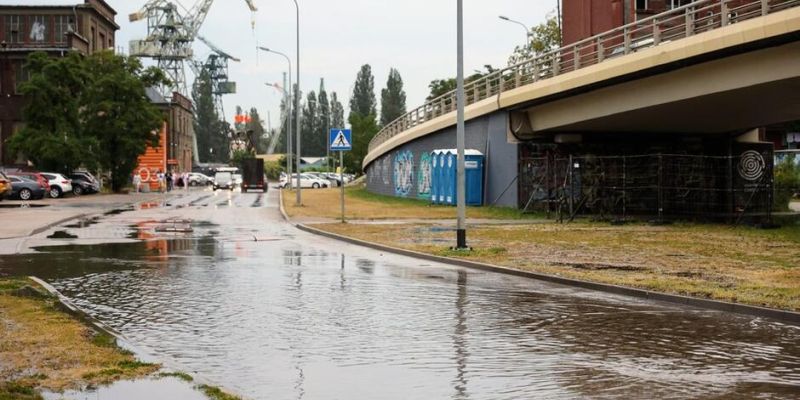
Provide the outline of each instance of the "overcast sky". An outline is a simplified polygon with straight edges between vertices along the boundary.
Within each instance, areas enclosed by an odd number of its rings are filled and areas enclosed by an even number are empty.
[[[428,93],[428,83],[433,79],[456,76],[456,0],[298,0],[300,5],[301,43],[301,86],[304,92],[318,89],[322,77],[328,92],[336,91],[346,109],[357,72],[362,64],[369,63],[375,76],[376,97],[380,105],[380,91],[385,85],[389,67],[397,68],[403,76],[409,110],[421,105]],[[253,17],[244,0],[216,0],[199,33],[224,50],[241,59],[241,63],[231,63],[231,78],[238,82],[238,93],[225,98],[227,119],[231,120],[235,106],[257,107],[265,120],[271,112],[273,126],[277,126],[281,94],[265,86],[265,82],[280,82],[286,67],[285,59],[271,54],[255,52],[256,45],[266,46],[286,53],[295,61],[295,13],[293,0],[253,0],[260,9]],[[499,20],[498,15],[505,15],[531,25],[541,22],[556,8],[556,0],[464,0],[465,14],[465,71],[467,75],[487,64],[503,67],[514,47],[525,40],[525,32],[522,26]],[[121,27],[116,42],[127,50],[129,40],[146,36],[146,22],[128,23],[128,15],[142,7],[146,0],[105,0],[118,11],[117,22]],[[77,4],[82,0],[0,0],[0,4]],[[195,42],[195,56],[204,58],[211,52],[202,42]],[[187,9],[200,0],[179,0]],[[193,79],[187,67],[187,75],[190,84]]]

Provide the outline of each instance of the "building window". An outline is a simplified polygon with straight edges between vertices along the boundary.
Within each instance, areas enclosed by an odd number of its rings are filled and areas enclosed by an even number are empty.
[[[13,66],[15,74],[15,94],[21,94],[20,88],[21,84],[27,82],[30,78],[30,72],[25,66],[25,61],[14,62]]]
[[[92,52],[95,52],[97,49],[97,39],[96,30],[93,26],[91,29],[91,48]]]
[[[5,39],[9,44],[21,43],[23,42],[22,38],[23,38],[21,31],[22,27],[21,21],[21,17],[17,15],[6,15],[5,18]]]
[[[99,35],[99,41],[101,49],[104,49],[106,42],[105,34],[101,33]]]
[[[47,17],[43,16],[33,16],[31,21],[29,35],[29,40],[34,43],[42,43],[46,41],[48,32],[47,31]]]
[[[67,33],[71,31],[71,17],[64,15],[58,15],[54,17],[55,21],[54,31],[55,35],[54,42],[62,44],[67,42]]]

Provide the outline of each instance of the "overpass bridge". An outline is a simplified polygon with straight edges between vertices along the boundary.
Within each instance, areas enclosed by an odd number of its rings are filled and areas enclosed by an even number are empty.
[[[756,161],[765,172],[771,168],[771,150],[760,144],[753,129],[780,122],[800,120],[800,0],[700,0],[569,45],[496,72],[466,85],[467,146],[486,153],[485,203],[527,208],[536,203],[552,209],[554,203],[603,211],[609,204],[618,213],[621,202],[641,207],[641,196],[648,197],[644,212],[662,212],[667,202],[652,199],[686,192],[682,207],[694,213],[720,212],[745,214],[758,205],[763,208],[772,184],[765,173],[758,182],[734,183],[744,152],[754,150],[762,156]],[[426,198],[430,181],[428,153],[434,149],[455,147],[456,95],[453,91],[412,110],[383,128],[372,140],[364,164],[370,191],[402,196]],[[598,174],[604,181],[614,175],[614,182],[602,182],[591,188],[593,199],[586,193],[590,186],[586,165],[599,157],[608,157]],[[637,164],[631,157],[649,157],[651,165],[638,165],[638,169],[659,170],[636,178],[618,164]],[[662,180],[660,187],[651,186],[638,193],[618,193],[622,186],[643,187],[637,180]],[[688,171],[702,171],[689,176],[697,182],[684,189],[680,181]],[[614,199],[599,199],[598,190],[615,192]],[[697,209],[686,202],[705,203]],[[665,168],[674,171],[666,177]]]

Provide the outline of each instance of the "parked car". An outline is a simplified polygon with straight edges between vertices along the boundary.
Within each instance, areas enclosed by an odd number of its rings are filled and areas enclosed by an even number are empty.
[[[62,197],[66,193],[71,193],[73,189],[71,180],[60,174],[56,173],[51,173],[47,172],[41,174],[48,180],[49,186],[48,194],[52,198],[57,198]]]
[[[46,192],[45,188],[40,183],[33,180],[18,176],[9,176],[12,188],[11,192],[7,196],[8,198],[26,200],[42,199]]]
[[[207,186],[213,184],[213,178],[206,175],[202,173],[197,172],[189,173],[189,178],[188,178],[190,186]]]
[[[12,191],[12,187],[11,182],[9,178],[4,172],[0,171],[0,200],[1,200],[5,197]]]
[[[8,172],[8,176],[15,176],[25,178],[33,181],[39,183],[47,192],[50,189],[49,180],[40,173],[38,172],[26,171],[18,170],[15,172]]]
[[[234,186],[233,175],[229,172],[216,172],[214,179],[213,190],[217,190],[222,188],[230,190],[233,190],[235,185]]]
[[[77,196],[85,194],[90,194],[99,192],[100,188],[99,182],[91,173],[83,171],[77,171],[72,173],[69,177],[72,181],[73,190],[71,191]]]
[[[329,187],[330,183],[327,179],[323,179],[319,178],[306,174],[300,174],[300,188],[325,188]],[[283,175],[279,186],[282,188],[289,186],[285,175]],[[292,182],[292,186],[296,184],[297,174],[293,174]]]

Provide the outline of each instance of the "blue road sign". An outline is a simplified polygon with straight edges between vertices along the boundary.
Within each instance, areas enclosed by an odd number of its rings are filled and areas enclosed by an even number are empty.
[[[352,151],[352,133],[350,129],[331,129],[330,132],[329,139],[330,151]]]

